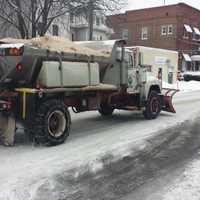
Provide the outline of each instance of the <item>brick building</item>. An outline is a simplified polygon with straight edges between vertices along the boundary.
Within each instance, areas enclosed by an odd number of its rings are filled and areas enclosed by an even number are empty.
[[[200,69],[198,61],[192,64],[191,56],[194,54],[198,54],[200,49],[200,10],[183,3],[178,4],[137,10],[128,11],[123,14],[114,15],[108,16],[108,22],[109,26],[113,28],[115,33],[112,36],[113,39],[120,38],[127,39],[129,46],[145,46],[179,51],[179,67],[190,69],[195,65],[197,70]]]

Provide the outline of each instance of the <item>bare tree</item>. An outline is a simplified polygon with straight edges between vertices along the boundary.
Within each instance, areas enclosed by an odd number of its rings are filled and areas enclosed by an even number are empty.
[[[0,18],[4,24],[8,24],[9,26],[13,26],[19,33],[22,38],[29,38],[34,37],[38,34],[41,36],[45,35],[54,20],[66,14],[71,12],[76,13],[80,11],[86,14],[89,20],[89,29],[90,35],[89,39],[92,40],[93,36],[93,32],[94,12],[96,10],[100,10],[103,12],[112,12],[121,9],[127,0],[0,0]]]
[[[22,38],[27,38],[34,37],[38,34],[42,36],[46,33],[50,26],[56,18],[60,17],[66,14],[69,10],[70,5],[76,1],[78,0],[0,0],[0,19],[7,23],[8,24],[13,25],[19,32]]]
[[[89,28],[89,40],[92,40],[93,38],[93,34],[94,16],[94,12],[96,11],[100,11],[104,14],[108,14],[115,12],[119,12],[126,4],[127,6],[127,0],[80,0],[79,2],[75,4],[76,9],[74,9],[77,13],[81,13],[85,14],[88,20]]]

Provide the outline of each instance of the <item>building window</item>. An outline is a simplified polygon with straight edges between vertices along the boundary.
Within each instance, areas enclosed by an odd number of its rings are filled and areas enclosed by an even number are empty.
[[[75,22],[74,18],[75,20],[75,16],[72,14],[70,14],[70,23],[74,23]]]
[[[83,18],[80,14],[78,17],[78,24],[83,24],[83,19],[82,21]]]
[[[101,18],[101,23],[104,24],[105,24],[105,19],[103,18]]]
[[[167,35],[167,26],[165,25],[166,26],[161,26],[161,35]]]
[[[193,32],[192,27],[191,29],[190,25],[184,24],[184,28],[183,37],[185,39],[189,39],[191,35]]]
[[[200,32],[199,28],[195,27],[193,27],[194,32],[193,33],[193,40],[199,40],[200,38]]]
[[[122,39],[127,40],[129,39],[129,33],[128,29],[123,29],[122,32]]]
[[[192,33],[192,38],[193,40],[197,40],[197,36],[195,32]]]
[[[148,38],[148,28],[146,27],[142,27],[141,38],[143,40],[147,40]]]
[[[168,25],[168,35],[173,35],[173,25]]]
[[[53,27],[53,36],[58,36],[59,29],[57,24],[56,26],[55,24],[51,27]]]
[[[100,40],[103,40],[103,38],[101,34],[100,36]]]
[[[96,25],[99,26],[100,26],[100,18],[98,17],[96,17]]]
[[[184,31],[183,36],[184,39],[189,39],[189,37],[188,32]]]

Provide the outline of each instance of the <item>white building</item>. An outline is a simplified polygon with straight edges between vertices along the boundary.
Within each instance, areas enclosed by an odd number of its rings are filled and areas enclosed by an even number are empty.
[[[47,32],[46,34],[48,35],[59,36],[65,37],[69,39],[71,39],[70,21],[70,17],[69,14],[66,14],[54,20]]]
[[[85,41],[89,40],[89,25],[87,17],[82,14],[78,15],[72,15],[71,14],[70,19],[71,39],[77,41]],[[106,16],[100,12],[96,12],[94,13],[93,34],[93,40],[108,40],[113,32],[113,30],[109,28],[106,24]]]

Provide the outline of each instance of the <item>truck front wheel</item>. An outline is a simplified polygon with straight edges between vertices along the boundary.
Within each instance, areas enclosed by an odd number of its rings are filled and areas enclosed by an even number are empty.
[[[153,119],[157,118],[161,111],[161,103],[158,93],[155,91],[151,91],[148,98],[143,114],[145,118],[150,120]]]
[[[41,104],[36,114],[33,126],[33,132],[36,143],[48,145],[55,145],[63,143],[69,135],[71,120],[69,111],[67,109],[62,101],[56,100],[47,100]]]

